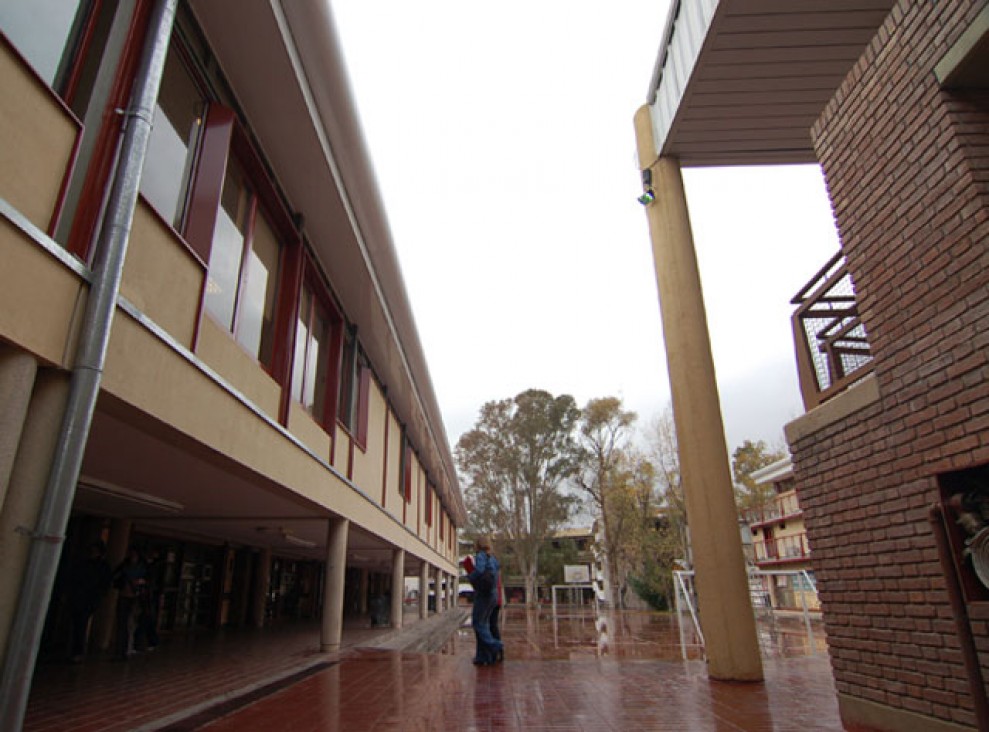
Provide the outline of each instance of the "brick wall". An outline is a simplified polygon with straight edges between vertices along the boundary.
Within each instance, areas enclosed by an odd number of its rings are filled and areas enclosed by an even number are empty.
[[[941,91],[932,68],[985,5],[984,0],[900,0],[812,130],[874,355],[879,402],[792,445],[796,475],[821,591],[838,692],[946,720],[974,725],[971,699],[926,509],[938,498],[937,474],[989,462],[989,94]]]

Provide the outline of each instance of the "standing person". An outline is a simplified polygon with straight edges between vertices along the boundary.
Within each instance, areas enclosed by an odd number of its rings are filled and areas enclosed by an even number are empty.
[[[492,611],[496,603],[495,591],[498,585],[499,564],[492,552],[490,540],[485,537],[479,537],[475,543],[476,554],[473,560],[466,558],[464,565],[468,572],[468,578],[474,590],[472,617],[472,624],[476,639],[476,651],[473,661],[474,665],[492,665],[503,657],[503,644],[491,635],[490,620]]]
[[[115,653],[120,659],[125,659],[134,654],[134,638],[139,604],[146,593],[146,585],[147,569],[136,547],[131,547],[126,558],[117,568],[114,573],[114,585],[119,591],[117,603],[115,637],[116,635]]]
[[[105,558],[106,546],[102,541],[95,541],[89,548],[89,553],[87,557],[78,561],[73,567],[67,583],[66,597],[71,619],[70,662],[80,663],[84,657],[90,620],[101,600],[111,586],[112,576],[111,568]]]
[[[143,592],[139,594],[136,612],[137,616],[136,627],[134,634],[136,644],[137,637],[142,637],[145,646],[148,651],[154,651],[159,643],[159,638],[157,629],[163,569],[159,550],[151,550],[146,556],[144,560],[146,570],[146,581]]]

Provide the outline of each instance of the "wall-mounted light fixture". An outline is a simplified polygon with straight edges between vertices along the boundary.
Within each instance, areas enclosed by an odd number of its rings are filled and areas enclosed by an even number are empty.
[[[652,177],[650,169],[641,170],[641,176],[643,189],[643,193],[637,199],[639,203],[645,206],[654,202],[656,198],[655,193],[652,187]]]

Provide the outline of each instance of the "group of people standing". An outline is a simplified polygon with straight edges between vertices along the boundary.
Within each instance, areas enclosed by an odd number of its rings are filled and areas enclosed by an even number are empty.
[[[157,554],[145,556],[135,547],[130,548],[124,560],[112,571],[106,559],[106,546],[101,540],[90,544],[87,556],[73,565],[66,580],[65,593],[71,620],[70,660],[77,663],[84,659],[90,622],[103,598],[113,586],[117,591],[113,653],[117,658],[125,659],[134,654],[136,641],[148,650],[154,650],[158,643],[157,622],[158,587],[157,576]]]
[[[156,650],[159,640],[157,629],[157,613],[159,583],[157,579],[157,555],[143,556],[137,548],[131,546],[125,559],[114,572],[114,585],[118,590],[115,629],[115,655],[122,660],[135,654],[139,642],[148,651]]]
[[[475,633],[476,648],[473,664],[481,666],[489,666],[504,660],[504,645],[501,639],[499,623],[500,613],[503,597],[499,563],[493,551],[490,540],[482,536],[475,541],[475,558],[468,557],[462,562],[474,591],[472,614],[472,627]]]

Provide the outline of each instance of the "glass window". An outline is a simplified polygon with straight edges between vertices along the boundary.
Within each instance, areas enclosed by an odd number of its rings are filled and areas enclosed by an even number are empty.
[[[181,59],[181,55],[173,44],[167,57],[140,187],[142,193],[164,219],[180,231],[185,211],[186,195],[197,145],[202,128],[207,103]]]
[[[207,309],[224,327],[233,332],[235,309],[245,242],[245,234],[250,213],[251,196],[238,166],[232,160],[224,181],[221,206],[217,215],[208,267],[208,278],[205,304]]]
[[[264,364],[270,365],[273,357],[276,295],[279,275],[281,248],[272,226],[262,211],[256,216],[237,325],[237,340]]]
[[[91,9],[92,1],[70,0],[50,0],[12,1],[0,2],[0,28],[43,79],[53,88],[57,88],[65,80],[59,77],[66,75],[71,55],[75,52],[74,42]]]
[[[292,378],[292,396],[319,423],[325,425],[326,417],[327,388],[329,377],[329,357],[332,332],[332,322],[326,309],[314,295],[309,287],[303,286],[298,320]]]

